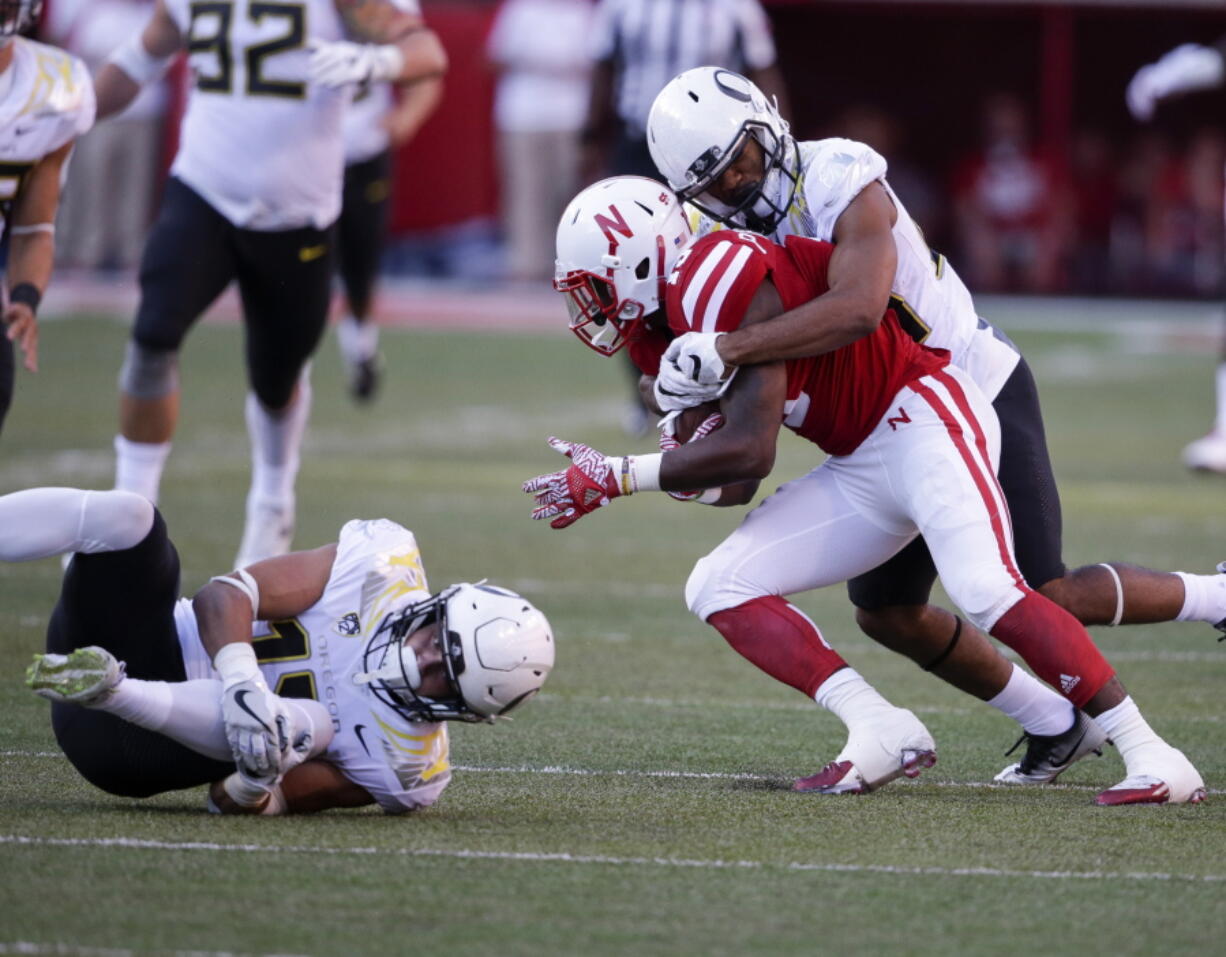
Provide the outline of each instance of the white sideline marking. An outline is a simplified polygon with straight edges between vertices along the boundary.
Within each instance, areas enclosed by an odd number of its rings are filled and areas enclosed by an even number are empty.
[[[768,775],[743,772],[718,772],[684,771],[668,769],[647,770],[641,769],[598,769],[561,766],[481,766],[453,765],[451,769],[464,773],[515,774],[535,774],[553,776],[596,777],[615,777],[657,779],[718,780],[757,782],[781,782],[789,779],[787,774]],[[1014,790],[1015,786],[999,784],[991,781],[966,781],[934,780],[930,775],[920,779],[898,781],[893,787],[917,787],[928,785],[951,789],[969,789]],[[1041,790],[1096,792],[1103,790],[1105,785],[1055,783],[1043,785]],[[0,751],[0,757],[62,758],[62,754],[58,752]],[[1206,788],[1207,795],[1226,794],[1224,789]]]
[[[709,869],[780,870],[789,871],[886,874],[908,876],[954,876],[1081,880],[1183,881],[1197,883],[1226,883],[1226,875],[1198,875],[1155,872],[1035,871],[981,868],[908,867],[885,865],[790,862],[778,864],[749,860],[695,859],[667,857],[626,857],[603,855],[578,855],[565,852],[512,852],[459,849],[348,847],[337,848],[287,845],[227,844],[212,842],[175,842],[128,838],[46,838],[18,835],[0,835],[0,845],[115,848],[151,850],[291,854],[450,858],[542,863],[557,863]]]
[[[0,942],[0,954],[41,955],[68,955],[68,957],[133,957],[142,952],[121,948],[103,948],[56,943],[47,943],[24,941]],[[244,957],[246,956],[230,952],[203,951],[191,950],[189,951],[168,951],[169,957]],[[262,957],[295,957],[295,955],[262,955]]]

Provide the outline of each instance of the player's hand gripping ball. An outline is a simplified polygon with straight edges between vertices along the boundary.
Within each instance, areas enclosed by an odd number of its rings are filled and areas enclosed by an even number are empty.
[[[673,451],[690,442],[698,441],[722,427],[724,421],[718,401],[710,401],[690,408],[671,413],[663,419],[660,425],[659,447],[664,452]],[[680,501],[692,501],[704,494],[703,490],[682,492],[668,491],[668,495]]]

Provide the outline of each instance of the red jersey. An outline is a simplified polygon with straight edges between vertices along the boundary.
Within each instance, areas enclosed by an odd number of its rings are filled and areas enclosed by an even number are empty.
[[[849,455],[872,432],[898,391],[909,382],[936,371],[948,364],[949,353],[920,346],[904,331],[893,310],[889,308],[875,332],[824,355],[787,361],[787,394],[783,424],[832,455]],[[827,292],[827,271],[833,244],[791,235],[782,246],[753,233],[721,229],[702,238],[682,254],[668,280],[667,314],[674,333],[730,331],[738,328],[759,285],[769,274],[787,311]]]

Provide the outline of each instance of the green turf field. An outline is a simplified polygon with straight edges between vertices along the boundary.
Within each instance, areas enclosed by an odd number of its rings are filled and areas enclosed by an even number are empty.
[[[1207,626],[1179,625],[1095,631],[1151,722],[1199,766],[1211,791],[1202,807],[1102,809],[1093,794],[1123,776],[1115,753],[1074,767],[1060,787],[1021,791],[987,787],[1014,736],[1012,723],[860,637],[841,588],[799,599],[845,656],[895,702],[917,710],[938,739],[940,764],[920,778],[860,799],[790,794],[791,778],[817,771],[843,744],[839,722],[753,669],[686,611],[680,594],[693,560],[717,543],[739,515],[644,494],[558,533],[531,522],[519,482],[562,461],[543,442],[551,432],[614,452],[648,449],[619,433],[623,370],[559,335],[501,335],[394,330],[385,335],[388,385],[374,408],[355,408],[343,394],[333,342],[324,347],[315,371],[315,410],[300,480],[298,546],[323,544],[347,518],[389,516],[416,530],[433,586],[484,576],[523,591],[551,617],[559,644],[557,668],[542,696],[510,724],[453,729],[454,782],[434,809],[406,819],[358,810],[297,819],[221,819],[204,814],[202,790],[135,802],[91,790],[56,753],[44,704],[22,688],[24,662],[39,646],[60,575],[57,561],[0,567],[0,953],[495,954],[997,953],[1216,953],[1226,929],[1226,649]],[[1016,333],[1039,377],[1064,501],[1069,563],[1116,559],[1205,572],[1226,555],[1226,482],[1184,474],[1178,451],[1209,424],[1214,347],[1155,351],[1126,335]],[[109,487],[123,326],[102,319],[45,323],[42,373],[23,377],[0,447],[0,492],[51,484]],[[230,566],[240,533],[247,470],[238,328],[202,326],[184,354],[184,412],[161,503],[183,557],[185,590]],[[775,477],[792,477],[816,463],[815,449],[787,435]]]

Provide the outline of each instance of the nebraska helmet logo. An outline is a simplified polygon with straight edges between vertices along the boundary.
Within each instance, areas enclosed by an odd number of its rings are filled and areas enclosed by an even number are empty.
[[[610,251],[617,248],[618,242],[612,233],[616,232],[627,238],[633,238],[633,232],[620,212],[612,204],[609,208],[609,213],[615,218],[610,218],[602,213],[595,214],[594,221],[610,244]]]

